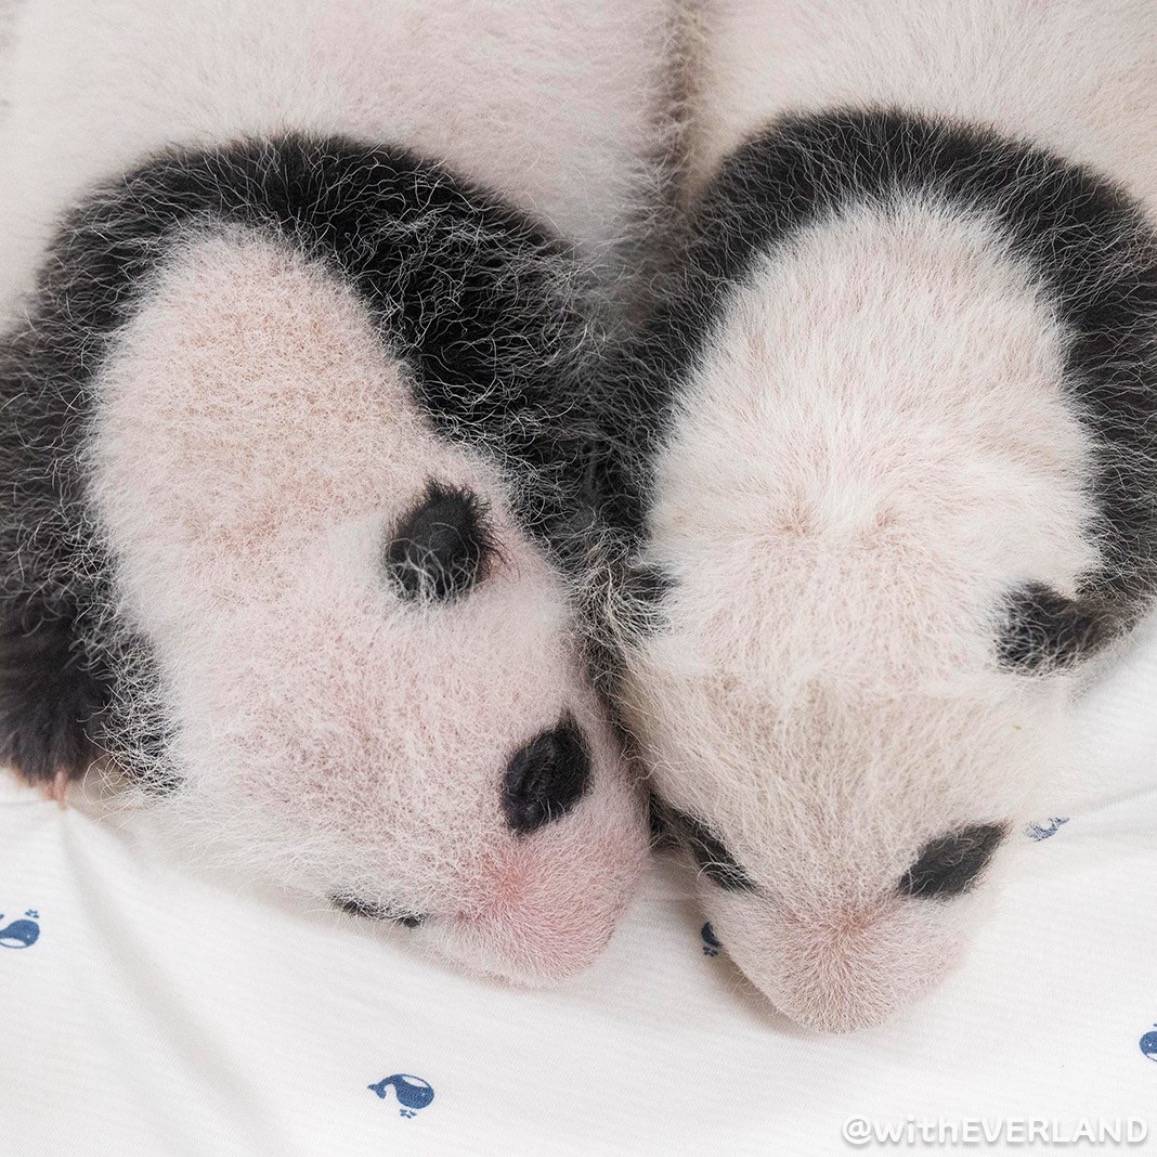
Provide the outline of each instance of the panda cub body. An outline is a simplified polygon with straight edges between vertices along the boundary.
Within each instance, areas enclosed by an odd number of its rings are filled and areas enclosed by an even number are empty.
[[[1148,612],[1157,584],[1157,238],[1154,234],[1156,33],[1146,4],[841,3],[716,4],[704,8],[688,181],[696,194],[680,275],[617,375],[640,432],[624,450],[607,509],[631,565],[616,612],[619,702],[661,799],[700,867],[700,892],[713,928],[736,962],[782,1011],[811,1026],[841,1030],[879,1021],[929,986],[957,958],[985,890],[980,884],[1048,786],[1072,769],[1072,700],[1086,661]]]
[[[654,83],[664,34],[659,5],[613,18],[598,7],[556,4],[529,18],[503,3],[473,5],[458,25],[468,76],[426,5],[297,2],[272,24],[265,4],[205,4],[162,16],[147,4],[27,4],[17,25],[4,141],[13,169],[7,331],[0,346],[2,409],[0,759],[33,781],[57,782],[101,759],[142,786],[174,841],[310,898],[414,929],[412,936],[471,968],[537,984],[583,967],[605,943],[637,879],[647,845],[643,809],[584,671],[561,544],[567,533],[585,371],[609,322],[590,270],[610,271],[657,181],[641,112],[612,143],[570,126],[575,170],[589,177],[630,156],[594,214],[535,173],[570,86],[558,38],[583,30],[593,51],[623,19],[640,29],[638,86]],[[487,149],[451,115],[468,79],[486,99]],[[519,85],[546,71],[558,100],[534,122]],[[451,59],[458,70],[450,93],[430,81]],[[303,71],[302,44],[313,46],[315,71]],[[581,235],[561,242],[554,223]]]

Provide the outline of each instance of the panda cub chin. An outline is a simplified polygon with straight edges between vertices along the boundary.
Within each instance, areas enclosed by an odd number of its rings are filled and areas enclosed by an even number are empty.
[[[986,24],[953,6],[851,2],[812,18],[806,5],[707,5],[696,201],[678,274],[641,340],[617,364],[607,421],[633,407],[632,439],[608,474],[606,514],[626,570],[618,578],[616,696],[673,830],[687,848],[707,917],[726,951],[781,1011],[809,1026],[837,1031],[879,1022],[935,983],[958,958],[1016,834],[1071,768],[1073,699],[1086,663],[1148,611],[1157,585],[1157,239],[1143,196],[1154,158],[1142,148],[1126,184],[1019,134],[1038,109],[1037,89],[1066,83],[1069,5],[994,22],[1020,55],[1018,68],[990,76]],[[1088,67],[1101,66],[1107,93],[1136,90],[1153,54],[1109,50],[1157,35],[1122,11],[1090,15]],[[906,66],[920,101],[907,107],[872,99],[904,87]],[[964,116],[989,99],[992,124]],[[1113,156],[1111,128],[1099,155]]]

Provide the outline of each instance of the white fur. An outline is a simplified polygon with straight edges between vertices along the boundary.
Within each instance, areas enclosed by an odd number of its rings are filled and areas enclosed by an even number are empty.
[[[726,892],[705,878],[699,890],[717,934],[746,973],[784,1012],[811,1026],[841,1030],[878,1021],[922,991],[958,956],[983,893],[944,901],[901,897],[896,887],[926,841],[970,824],[1005,823],[1014,837],[1044,786],[1069,770],[1071,675],[1030,678],[997,669],[994,646],[1003,594],[1024,581],[1042,581],[1069,595],[1099,557],[1090,535],[1089,442],[1060,386],[1066,337],[1033,271],[1010,254],[992,223],[914,196],[889,215],[858,209],[811,225],[768,256],[730,296],[660,453],[644,560],[674,578],[660,630],[628,644],[623,704],[663,798],[707,823],[760,888],[758,893]],[[1124,180],[1143,198],[1157,193],[1153,98],[1157,77],[1157,29],[1148,3],[895,0],[714,0],[703,7],[688,181],[699,189],[733,147],[783,113],[887,102],[909,111],[960,114],[1033,138]]]
[[[696,188],[734,147],[776,115],[843,105],[895,105],[912,111],[954,116],[1032,140],[1114,176],[1151,205],[1157,197],[1157,123],[1152,112],[1157,80],[1153,4],[1148,0],[832,0],[703,0],[693,5],[699,15],[690,171]]]
[[[197,146],[285,132],[341,133],[369,143],[405,145],[483,183],[541,217],[611,267],[660,194],[670,129],[666,100],[673,0],[556,0],[528,5],[518,0],[385,0],[101,0],[21,0],[14,45],[0,89],[16,97],[4,135],[5,177],[0,183],[0,220],[5,221],[5,262],[0,271],[0,305],[26,284],[48,234],[64,208],[95,180],[117,175],[168,143]]]

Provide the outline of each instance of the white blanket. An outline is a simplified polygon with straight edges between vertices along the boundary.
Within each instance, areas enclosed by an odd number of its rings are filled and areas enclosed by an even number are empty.
[[[897,1129],[911,1137],[924,1124],[947,1138],[999,1133],[998,1153],[1031,1131],[1061,1141],[1098,1128],[1152,1136],[1129,1152],[1157,1146],[1157,635],[1151,630],[1086,700],[1086,798],[1065,824],[1044,815],[964,966],[942,988],[889,1025],[851,1036],[823,1037],[799,1031],[761,1004],[723,954],[709,955],[684,876],[664,855],[608,951],[590,972],[555,993],[518,991],[461,976],[412,952],[402,929],[386,931],[328,911],[300,912],[269,895],[238,894],[226,884],[169,861],[151,837],[146,816],[114,813],[97,800],[62,810],[0,775],[0,1154],[370,1155],[391,1154],[830,1154],[848,1151],[840,1130]]]

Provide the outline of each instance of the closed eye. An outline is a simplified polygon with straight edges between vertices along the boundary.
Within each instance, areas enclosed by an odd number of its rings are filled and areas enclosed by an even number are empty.
[[[427,920],[426,914],[413,913],[393,905],[385,905],[344,894],[335,894],[330,897],[330,902],[335,908],[348,914],[362,918],[396,923],[409,928],[416,928]]]
[[[967,827],[936,838],[924,845],[915,861],[899,881],[898,889],[902,895],[925,898],[950,898],[964,893],[971,889],[1007,833],[1007,826],[999,824],[981,824]]]
[[[682,839],[704,875],[727,891],[755,891],[755,883],[723,843],[706,824],[683,812],[669,807],[668,813]]]

